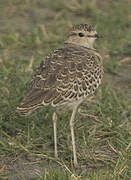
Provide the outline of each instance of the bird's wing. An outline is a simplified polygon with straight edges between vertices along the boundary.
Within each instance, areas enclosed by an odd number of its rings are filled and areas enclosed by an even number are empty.
[[[82,52],[84,51],[80,49],[68,48],[63,48],[61,49],[56,50],[51,54],[50,54],[46,57],[45,61],[42,62],[40,66],[37,70],[31,83],[28,91],[22,103],[17,109],[20,111],[28,110],[32,110],[35,109],[41,105],[47,105],[51,104],[53,106],[58,106],[67,102],[79,99],[84,93],[88,87],[89,85],[89,79],[85,80],[87,74],[90,74],[92,68],[92,64],[90,64],[90,60],[92,56],[88,53]]]

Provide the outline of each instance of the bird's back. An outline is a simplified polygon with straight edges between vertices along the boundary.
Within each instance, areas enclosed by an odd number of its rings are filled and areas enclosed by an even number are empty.
[[[102,62],[101,57],[95,50],[91,49],[81,46],[70,44],[67,43],[63,48],[56,50],[52,53],[48,55],[37,70],[31,82],[26,95],[22,103],[17,109],[18,111],[28,113],[42,105],[51,105],[55,107],[75,102],[80,101],[89,95],[94,93],[95,89],[100,85],[103,74]]]

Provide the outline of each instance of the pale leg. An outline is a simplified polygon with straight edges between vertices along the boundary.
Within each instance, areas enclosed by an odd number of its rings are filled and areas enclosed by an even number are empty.
[[[74,166],[77,167],[78,166],[76,152],[75,140],[74,129],[74,119],[77,111],[77,107],[74,107],[71,117],[70,122],[71,135],[72,139],[73,155],[74,159]]]
[[[54,152],[55,158],[58,158],[57,145],[57,127],[56,129],[57,117],[56,112],[54,112],[53,115],[52,120],[53,118],[53,122],[54,136]]]

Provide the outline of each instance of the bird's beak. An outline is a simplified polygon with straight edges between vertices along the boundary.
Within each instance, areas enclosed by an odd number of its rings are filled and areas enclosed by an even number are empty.
[[[96,34],[95,37],[98,38],[103,38],[103,36],[99,34]]]

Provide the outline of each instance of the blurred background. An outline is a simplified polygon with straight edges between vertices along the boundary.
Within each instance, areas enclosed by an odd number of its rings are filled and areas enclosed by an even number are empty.
[[[119,0],[115,1],[111,0],[104,1],[100,0],[53,0],[5,0],[0,3],[0,129],[0,178],[3,179],[50,179],[71,179],[71,174],[75,174],[74,179],[99,180],[121,179],[126,180],[130,179],[131,167],[131,0]],[[75,173],[72,163],[72,152],[70,132],[68,119],[70,115],[68,112],[59,117],[58,128],[58,136],[60,161],[52,159],[53,155],[53,133],[51,117],[53,111],[49,108],[43,108],[35,112],[30,117],[21,117],[15,112],[16,108],[21,101],[24,93],[33,74],[33,70],[37,67],[47,54],[57,48],[62,46],[72,25],[83,23],[90,23],[96,28],[98,33],[103,35],[104,38],[96,42],[96,48],[100,53],[104,60],[104,70],[105,72],[103,84],[99,89],[91,102],[85,101],[80,108],[81,112],[76,119],[75,129],[77,145],[78,159],[80,167]]]

